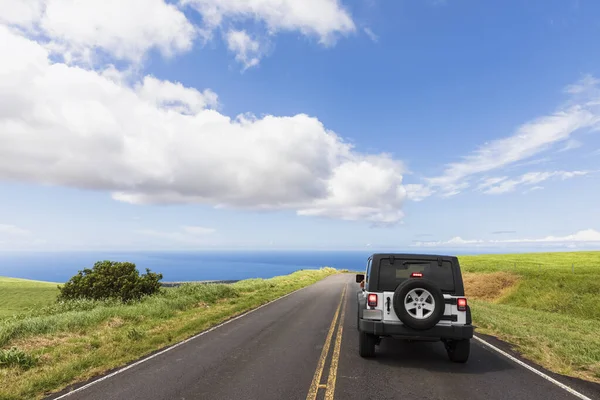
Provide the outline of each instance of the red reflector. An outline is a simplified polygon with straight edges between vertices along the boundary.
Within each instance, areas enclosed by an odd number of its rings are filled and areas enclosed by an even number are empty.
[[[423,273],[419,272],[413,272],[411,275],[411,277],[423,277]]]
[[[373,294],[373,293],[368,295],[368,306],[372,307],[376,307],[377,306],[378,298],[377,294]]]
[[[465,298],[458,298],[457,301],[457,307],[459,311],[466,311],[467,307],[467,299]]]

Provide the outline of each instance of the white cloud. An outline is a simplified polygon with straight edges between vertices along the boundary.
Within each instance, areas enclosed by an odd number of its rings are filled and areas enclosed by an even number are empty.
[[[533,239],[513,239],[490,241],[490,243],[589,243],[600,242],[600,232],[593,229],[586,229],[575,233],[570,235],[560,237],[554,236],[548,236],[543,238]]]
[[[418,202],[419,202],[435,193],[431,188],[421,184],[408,184],[404,185],[407,195],[407,199]]]
[[[441,197],[446,198],[448,198],[456,195],[470,186],[471,185],[467,182],[457,182],[449,184],[448,184],[443,187],[443,190],[441,194]]]
[[[479,184],[477,188],[479,190],[487,189],[488,188],[496,185],[508,179],[509,178],[505,176],[503,177],[498,177],[486,178],[481,181],[483,182]]]
[[[434,188],[440,188],[443,193],[455,194],[470,186],[469,180],[475,175],[499,169],[526,159],[546,150],[557,143],[570,139],[571,135],[580,129],[593,129],[598,128],[600,121],[600,98],[595,88],[599,81],[588,77],[566,89],[570,93],[576,93],[584,97],[577,103],[571,102],[550,115],[537,118],[519,127],[513,135],[487,143],[472,153],[464,157],[462,161],[449,164],[441,175],[426,180],[428,184]]]
[[[379,37],[368,27],[366,27],[363,29],[366,35],[374,42],[378,42]]]
[[[10,224],[0,224],[0,249],[5,250],[15,250],[25,248],[37,247],[46,243],[46,241],[40,238],[36,238],[32,232],[26,229]]]
[[[4,237],[27,236],[31,235],[31,232],[25,229],[17,227],[18,226],[7,224],[0,224],[0,235]]]
[[[197,226],[182,226],[179,231],[163,231],[150,229],[138,230],[134,231],[134,233],[150,238],[160,239],[160,242],[164,244],[164,241],[182,244],[195,245],[203,245],[207,244],[206,237],[216,232],[216,229]]]
[[[44,4],[42,0],[0,0],[0,8],[2,11],[0,14],[0,22],[12,25],[23,27],[25,29],[29,30],[33,29],[34,25],[39,21],[44,9]]]
[[[485,242],[482,240],[466,240],[461,238],[457,236],[447,241],[416,241],[410,246],[415,247],[458,247],[472,245],[478,245]]]
[[[282,117],[267,115],[260,118],[248,115],[231,118],[207,107],[216,105],[217,96],[209,91],[200,92],[178,84],[147,77],[137,84],[102,73],[50,61],[46,47],[0,26],[0,54],[12,54],[0,64],[0,162],[0,179],[48,184],[107,191],[117,200],[133,203],[200,203],[252,209],[292,209],[300,214],[375,222],[396,222],[402,218],[401,205],[407,194],[402,184],[404,170],[401,163],[386,156],[360,154],[317,119],[303,114]]]
[[[186,232],[186,233],[194,235],[207,235],[216,232],[216,230],[212,228],[209,228],[197,226],[185,226],[181,228]]]
[[[140,99],[147,101],[159,108],[172,110],[178,113],[192,115],[197,114],[207,107],[218,107],[218,95],[209,89],[202,92],[192,88],[186,88],[180,83],[175,83],[168,81],[162,81],[150,76],[146,76],[140,84],[136,85],[136,90]]]
[[[535,186],[528,189],[523,192],[524,194],[529,193],[535,191],[542,190],[545,188],[541,186]]]
[[[459,237],[454,237],[445,243],[454,245],[454,244],[459,245],[470,244],[481,243],[484,241],[480,240],[466,240]]]
[[[563,148],[559,150],[559,152],[563,152],[579,148],[580,147],[583,145],[580,141],[573,139],[572,139],[568,141]]]
[[[90,5],[87,1],[73,0],[0,0],[0,23],[16,29],[42,41],[48,50],[68,64],[92,66],[106,62],[107,57],[139,64],[149,51],[157,51],[168,57],[191,50],[196,39],[211,40],[216,29],[238,32],[237,36],[230,34],[225,35],[225,42],[236,55],[236,59],[247,68],[258,64],[261,57],[265,55],[264,47],[239,27],[249,21],[258,22],[252,27],[271,36],[281,31],[298,32],[304,35],[317,37],[322,45],[333,45],[338,37],[355,31],[356,27],[348,11],[336,0],[307,0],[300,2],[293,0],[129,0],[125,1],[107,0]],[[182,11],[187,6],[201,14],[203,27],[195,26]]]
[[[106,0],[90,4],[84,1],[72,0],[0,0],[0,7],[3,11],[0,21],[33,33],[39,33],[48,39],[48,46],[69,61],[84,61],[89,62],[96,49],[101,49],[119,59],[134,61],[139,61],[145,53],[152,49],[158,49],[165,57],[191,49],[197,31],[193,25],[177,7],[162,0]]]
[[[554,171],[550,172],[529,172],[515,179],[507,179],[506,177],[494,178],[490,178],[484,181],[479,187],[479,189],[485,189],[483,193],[490,194],[501,194],[514,191],[519,185],[534,185],[542,182],[554,177],[557,177],[563,180],[570,179],[579,176],[584,176],[590,173],[589,171]]]
[[[259,64],[261,56],[260,46],[259,42],[253,39],[243,30],[231,30],[227,33],[226,38],[228,49],[235,54],[235,60],[244,65],[244,70],[251,67],[256,66]]]
[[[322,44],[329,45],[333,43],[338,35],[343,35],[355,31],[356,27],[348,11],[344,9],[338,0],[305,0],[301,1],[293,0],[181,0],[182,4],[191,6],[200,13],[206,26],[209,31],[224,24],[225,18],[235,21],[252,20],[264,23],[271,34],[281,31],[298,31],[304,35],[311,36],[317,36]]]
[[[333,168],[332,174],[327,185],[327,194],[324,198],[316,199],[307,207],[301,207],[297,214],[301,215],[330,217],[346,220],[366,220],[374,222],[391,223],[399,221],[404,215],[401,209],[403,201],[406,196],[406,191],[402,184],[403,165],[399,162],[383,156],[359,156],[348,154],[343,162]]]
[[[564,92],[571,94],[577,94],[584,93],[595,88],[599,83],[600,85],[600,80],[589,74],[585,74],[579,81],[574,84],[569,85],[565,88]]]
[[[593,229],[586,229],[570,235],[560,237],[554,236],[547,236],[543,238],[531,239],[515,239],[493,240],[483,240],[479,239],[473,240],[466,240],[459,237],[455,237],[447,241],[425,242],[415,242],[410,246],[417,247],[470,247],[474,246],[483,247],[492,247],[500,245],[525,245],[529,244],[546,245],[553,245],[561,247],[575,247],[578,245],[589,245],[596,246],[600,245],[600,232]]]

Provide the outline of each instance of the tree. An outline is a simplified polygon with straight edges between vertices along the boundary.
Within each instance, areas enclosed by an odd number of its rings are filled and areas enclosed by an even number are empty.
[[[67,282],[59,288],[59,300],[65,300],[85,298],[98,300],[102,299],[117,298],[123,301],[137,300],[145,296],[152,295],[158,292],[160,288],[160,281],[164,276],[159,273],[153,273],[146,267],[146,274],[140,274],[135,265],[129,262],[100,261],[95,263],[92,269],[86,268],[80,271]]]

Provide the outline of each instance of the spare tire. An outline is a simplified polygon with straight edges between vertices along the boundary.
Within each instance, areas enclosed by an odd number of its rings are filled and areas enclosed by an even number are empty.
[[[444,313],[445,307],[444,297],[440,289],[432,282],[425,279],[420,278],[416,279],[409,279],[405,281],[396,288],[393,298],[393,307],[399,319],[406,325],[414,329],[423,330],[432,328],[439,322]]]

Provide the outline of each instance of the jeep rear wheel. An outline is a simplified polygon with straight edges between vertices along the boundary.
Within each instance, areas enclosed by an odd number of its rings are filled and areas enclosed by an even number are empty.
[[[362,357],[375,357],[375,346],[377,341],[377,337],[375,335],[369,334],[365,332],[359,332],[359,355]]]
[[[396,288],[393,298],[393,303],[394,309],[399,319],[406,325],[414,329],[423,330],[430,329],[438,323],[443,315],[445,307],[444,297],[440,289],[432,282],[428,280],[419,278],[406,280]]]
[[[460,363],[464,363],[468,360],[470,353],[470,339],[463,339],[461,340],[454,340],[446,342],[445,345],[449,359],[454,362]]]

